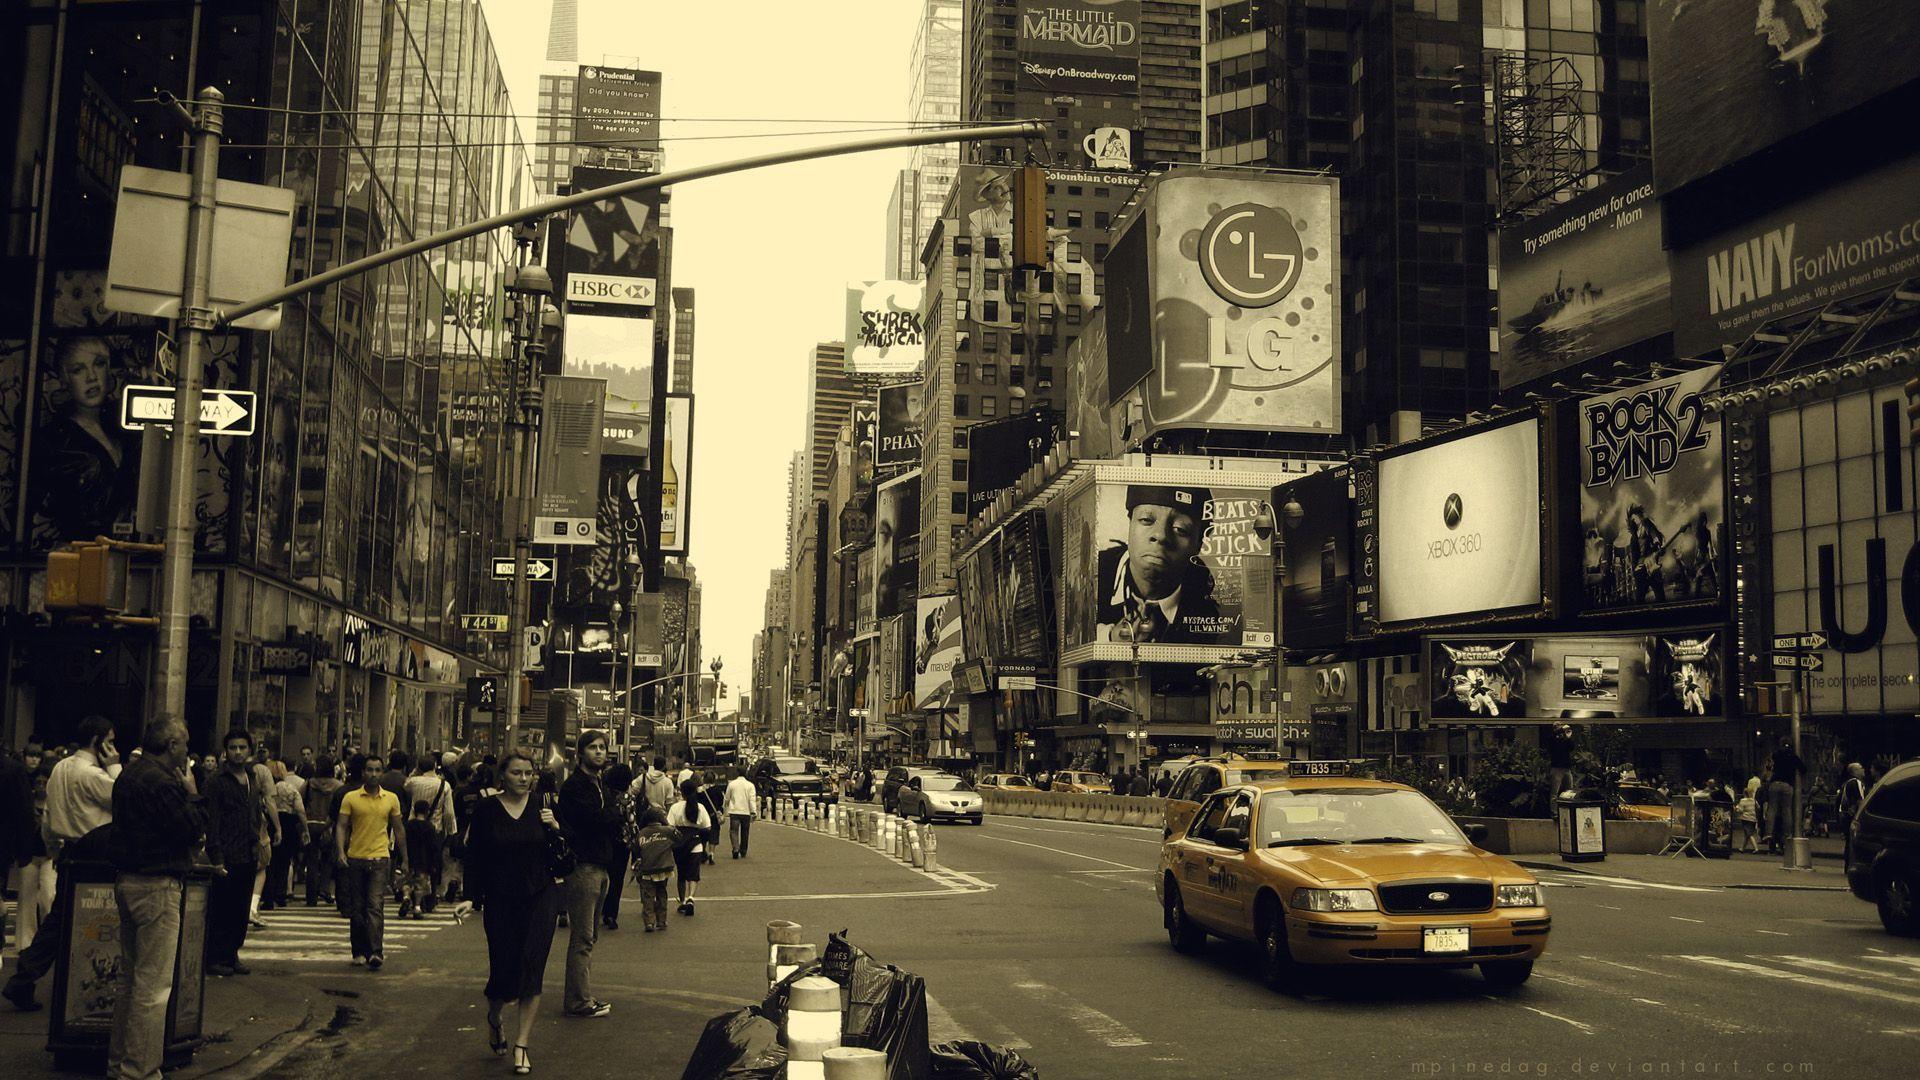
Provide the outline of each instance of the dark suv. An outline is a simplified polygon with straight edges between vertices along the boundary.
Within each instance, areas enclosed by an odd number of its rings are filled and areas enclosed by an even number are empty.
[[[1874,786],[1851,826],[1846,871],[1849,885],[1856,897],[1876,903],[1883,924],[1890,933],[1920,937],[1920,760],[1894,767]]]
[[[818,765],[814,759],[796,756],[778,756],[763,759],[755,770],[756,776],[764,778],[765,788],[763,795],[768,798],[817,800],[823,794],[823,784]]]

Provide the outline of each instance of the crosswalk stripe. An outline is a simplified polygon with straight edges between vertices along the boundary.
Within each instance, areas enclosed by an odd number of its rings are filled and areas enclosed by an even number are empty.
[[[1767,966],[1730,960],[1720,957],[1682,954],[1677,958],[1689,961],[1741,972],[1797,982],[1805,985],[1834,990],[1854,995],[1870,997],[1878,1001],[1895,1001],[1911,1005],[1920,1005],[1920,996],[1896,993],[1878,986],[1844,982],[1792,971],[1784,971]]]
[[[1793,966],[1851,978],[1866,977],[1879,979],[1903,986],[1920,988],[1920,977],[1897,974],[1872,967],[1848,965],[1832,961],[1805,957],[1784,955],[1774,958],[1777,962]],[[1764,957],[1750,956],[1749,959],[1767,959]]]
[[[1079,1029],[1110,1048],[1132,1048],[1150,1045],[1148,1041],[1113,1017],[1079,1001],[1066,992],[1043,982],[1029,980],[1012,983],[1014,987],[1065,1012]]]

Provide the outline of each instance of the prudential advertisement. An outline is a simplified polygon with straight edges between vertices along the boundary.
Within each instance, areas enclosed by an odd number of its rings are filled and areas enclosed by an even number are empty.
[[[1380,622],[1409,623],[1540,605],[1542,598],[1542,498],[1538,418],[1523,420],[1379,459]]]

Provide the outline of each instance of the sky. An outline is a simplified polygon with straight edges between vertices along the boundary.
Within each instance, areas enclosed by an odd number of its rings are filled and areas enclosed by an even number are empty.
[[[750,687],[752,638],[762,627],[768,574],[784,564],[788,462],[803,440],[810,349],[815,342],[840,340],[845,282],[884,276],[886,202],[908,151],[894,149],[702,180],[671,190],[675,286],[696,288],[695,419],[690,545],[703,589],[702,634],[705,659],[721,656],[731,699]],[[827,5],[761,0],[714,3],[650,0],[580,0],[580,61],[662,71],[663,136],[668,171],[790,148],[856,138],[854,133],[765,137],[776,132],[820,132],[866,126],[848,121],[906,121],[908,113],[909,62],[919,0],[837,0]],[[549,0],[482,0],[517,112],[533,114],[545,58]],[[523,137],[534,137],[532,115],[522,121]]]

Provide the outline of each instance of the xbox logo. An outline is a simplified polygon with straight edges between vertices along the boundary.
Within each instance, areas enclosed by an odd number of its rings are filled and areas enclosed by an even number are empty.
[[[1443,519],[1446,526],[1449,530],[1457,529],[1463,517],[1463,505],[1461,497],[1455,492],[1447,496],[1443,506]]]

